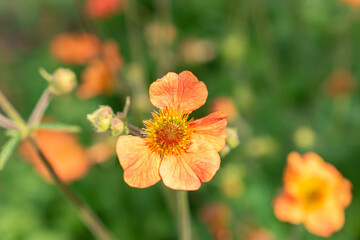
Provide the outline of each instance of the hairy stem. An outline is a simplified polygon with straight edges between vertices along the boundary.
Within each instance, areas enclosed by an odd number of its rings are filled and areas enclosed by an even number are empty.
[[[3,115],[1,113],[0,115],[0,127],[7,128],[5,129],[19,130],[16,124],[17,123],[15,123],[10,119],[9,119]]]
[[[178,222],[178,226],[179,240],[191,240],[191,224],[189,206],[188,199],[188,195],[186,191],[176,191],[177,212]]]
[[[31,126],[39,124],[49,103],[51,98],[51,94],[49,90],[47,89],[46,89],[38,101],[28,121],[29,126]]]
[[[22,129],[27,129],[26,123],[22,118],[18,112],[16,110],[11,104],[5,96],[0,90],[0,106],[8,116],[9,117]]]
[[[141,133],[141,129],[129,123],[127,123],[127,127],[128,127],[130,133],[137,136],[142,137],[143,137],[143,134]]]
[[[51,175],[52,179],[61,192],[76,209],[79,215],[83,222],[95,237],[100,240],[115,240],[115,239],[110,232],[99,219],[94,213],[90,207],[80,199],[72,189],[62,182],[55,172],[51,165],[47,159],[42,153],[33,139],[29,138],[30,142],[36,150],[42,161],[45,166]]]

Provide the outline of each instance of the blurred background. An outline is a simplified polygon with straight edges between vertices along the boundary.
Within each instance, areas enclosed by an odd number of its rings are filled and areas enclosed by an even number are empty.
[[[161,182],[147,189],[130,188],[123,180],[123,171],[116,157],[110,134],[96,134],[85,116],[102,105],[109,105],[116,111],[122,111],[127,95],[131,96],[129,119],[133,124],[142,127],[142,121],[151,117],[152,108],[147,91],[150,84],[170,71],[178,73],[184,70],[191,70],[208,88],[209,96],[205,105],[191,115],[195,118],[202,117],[214,110],[221,109],[229,114],[228,125],[233,130],[229,132],[228,144],[222,153],[222,165],[212,181],[201,186],[200,190],[189,193],[193,228],[195,239],[241,239],[256,240],[287,239],[322,239],[309,233],[302,225],[296,226],[276,220],[271,203],[282,188],[282,176],[287,154],[291,151],[306,152],[313,151],[335,166],[353,185],[353,201],[346,211],[346,222],[344,228],[333,235],[331,239],[360,239],[359,169],[360,143],[360,100],[358,80],[360,76],[360,2],[352,0],[252,0],[196,0],[127,0],[96,1],[86,0],[14,0],[0,2],[0,89],[8,97],[24,118],[28,118],[47,84],[37,71],[41,66],[51,73],[58,67],[69,67],[78,75],[79,87],[74,93],[53,98],[45,115],[61,122],[81,126],[82,130],[76,137],[94,163],[83,176],[71,182],[71,186],[95,211],[119,239],[176,239],[176,224],[171,207],[173,203],[167,196],[167,191]],[[82,223],[73,207],[64,199],[56,188],[41,177],[19,152],[15,152],[0,175],[0,239],[25,239],[29,240],[54,239],[93,239]],[[0,129],[0,145],[4,144],[7,138],[5,132]]]

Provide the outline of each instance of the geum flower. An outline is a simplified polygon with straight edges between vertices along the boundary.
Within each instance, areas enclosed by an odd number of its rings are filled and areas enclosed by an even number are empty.
[[[339,230],[343,227],[345,220],[344,210],[350,203],[352,199],[351,190],[352,186],[349,180],[345,179],[337,169],[332,165],[326,162],[318,155],[314,153],[307,153],[302,156],[299,153],[293,152],[288,155],[283,181],[284,183],[283,192],[274,200],[274,209],[275,215],[279,220],[289,222],[293,224],[299,224],[303,223],[308,231],[316,235],[324,237],[329,237],[335,232]]]
[[[177,190],[196,190],[200,188],[202,182],[209,182],[220,167],[220,157],[218,153],[225,145],[226,115],[219,111],[197,120],[189,119],[189,114],[203,105],[206,101],[208,93],[205,84],[197,79],[191,72],[185,71],[178,74],[170,72],[160,79],[151,84],[149,92],[151,103],[160,110],[153,113],[153,119],[145,121],[145,127],[143,131],[144,138],[128,135],[119,137],[116,148],[117,153],[120,163],[124,170],[124,181],[132,187],[145,188],[155,184],[161,179],[167,187]]]

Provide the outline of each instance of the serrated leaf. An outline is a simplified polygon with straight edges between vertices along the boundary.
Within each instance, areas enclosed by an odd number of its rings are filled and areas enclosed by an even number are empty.
[[[20,139],[21,138],[17,135],[18,136],[13,136],[9,141],[2,146],[0,154],[0,169],[1,171],[12,154],[18,143]]]
[[[37,127],[37,128],[44,129],[49,129],[57,131],[76,132],[74,133],[82,131],[80,130],[82,129],[78,126],[74,125],[70,125],[61,123],[45,122],[46,123],[40,123]]]

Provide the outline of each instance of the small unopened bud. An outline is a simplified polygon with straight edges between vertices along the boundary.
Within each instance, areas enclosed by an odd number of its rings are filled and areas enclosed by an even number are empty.
[[[239,139],[238,135],[237,128],[226,128],[226,133],[227,139],[226,141],[227,143],[230,147],[232,149],[238,146],[239,144]]]
[[[52,74],[53,80],[51,84],[50,82],[50,89],[54,94],[59,95],[69,93],[74,90],[77,84],[76,80],[76,76],[74,72],[69,69],[63,68],[59,68]]]
[[[121,120],[117,118],[113,118],[111,122],[111,127],[110,127],[112,135],[115,136],[120,135],[124,130],[124,124],[122,120],[121,122]]]
[[[48,81],[49,85],[48,89],[52,94],[59,95],[69,93],[75,88],[77,84],[76,81],[76,76],[74,72],[69,69],[63,68],[58,68],[52,75],[48,73],[45,69],[41,68],[40,67],[39,71],[41,75],[44,79]]]
[[[92,124],[95,128],[97,132],[104,132],[108,130],[110,128],[114,114],[112,110],[109,106],[100,106],[100,108],[95,111],[91,114],[89,114],[88,113],[87,118]]]
[[[240,141],[239,140],[237,130],[237,128],[226,128],[226,143],[224,147],[221,151],[220,153],[223,157],[227,155],[230,151],[238,146]]]

